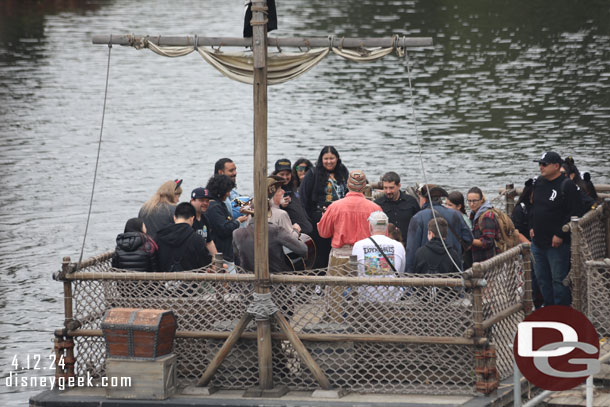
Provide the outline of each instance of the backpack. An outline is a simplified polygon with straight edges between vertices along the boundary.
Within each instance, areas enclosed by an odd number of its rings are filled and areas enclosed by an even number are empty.
[[[520,243],[519,236],[511,219],[505,212],[495,208],[491,208],[484,212],[479,218],[479,228],[481,228],[482,219],[488,212],[492,212],[498,225],[498,232],[494,238],[496,249],[496,254],[502,253],[516,246]]]

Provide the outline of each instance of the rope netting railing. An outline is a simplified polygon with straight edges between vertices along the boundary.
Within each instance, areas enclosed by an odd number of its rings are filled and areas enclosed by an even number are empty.
[[[569,224],[569,229],[571,233],[571,269],[568,278],[572,288],[572,306],[575,308],[588,315],[589,296],[588,289],[589,286],[587,268],[585,263],[588,261],[603,259],[608,256],[606,252],[607,227],[605,223],[608,216],[605,212],[610,206],[609,202],[587,213],[579,219],[574,218]]]
[[[600,336],[610,336],[610,305],[608,301],[610,297],[610,264],[609,241],[610,237],[609,232],[610,203],[607,199],[605,204],[585,214],[582,218],[571,221],[569,225],[572,239],[571,252],[571,269],[569,277],[572,286],[573,306],[585,313],[597,330]]]
[[[458,274],[441,276],[415,276],[408,278],[356,278],[353,266],[347,263],[334,272],[344,277],[310,276],[312,272],[287,275],[272,275],[273,300],[333,385],[354,391],[395,393],[408,392],[470,394],[475,389],[473,321],[469,283]],[[202,269],[195,273],[135,273],[111,268],[109,256],[100,256],[95,260],[84,262],[80,270],[69,275],[72,286],[73,319],[80,323],[80,328],[69,333],[75,337],[76,375],[104,376],[105,372],[105,348],[100,328],[104,312],[111,307],[128,307],[170,309],[176,314],[178,323],[175,350],[179,379],[186,383],[195,383],[246,310],[254,292],[254,276],[243,271],[236,275],[211,273],[212,268]],[[215,375],[211,384],[219,388],[243,389],[258,383],[258,369],[255,324],[251,323]],[[273,335],[273,364],[275,381],[296,390],[314,390],[318,385],[289,342],[276,326]]]
[[[529,245],[523,244],[491,259],[473,266],[473,271],[481,273],[487,284],[482,289],[482,325],[485,331],[485,335],[495,347],[496,357],[496,367],[500,381],[513,374],[513,356],[512,345],[518,323],[522,321],[525,316],[525,310],[531,310],[531,270]]]
[[[333,386],[356,392],[473,394],[490,388],[478,388],[483,376],[494,378],[496,367],[502,379],[512,372],[512,353],[508,349],[517,324],[524,317],[521,305],[523,290],[523,248],[519,247],[479,265],[482,279],[469,272],[444,275],[410,275],[404,278],[358,277],[358,263],[348,263],[334,267],[329,276],[319,275],[328,270],[318,270],[271,275],[272,299]],[[105,311],[114,307],[168,309],[175,313],[178,323],[174,352],[177,357],[178,380],[184,385],[195,384],[252,302],[256,278],[238,267],[238,274],[221,274],[212,266],[190,272],[176,273],[141,273],[115,269],[110,266],[112,252],[81,262],[81,267],[65,276],[64,281],[71,284],[72,317],[80,327],[67,332],[75,339],[76,376],[104,377],[106,348],[100,327]],[[227,389],[244,389],[258,384],[258,356],[256,344],[256,324],[251,322],[213,377],[210,386]],[[272,336],[274,382],[285,385],[294,390],[314,390],[318,384],[285,335],[275,324]],[[489,344],[497,350],[497,356],[488,353]],[[477,321],[481,322],[483,335],[477,334]],[[474,292],[481,293],[478,308]],[[481,371],[481,363],[492,366]],[[476,309],[480,309],[480,319],[475,316]]]

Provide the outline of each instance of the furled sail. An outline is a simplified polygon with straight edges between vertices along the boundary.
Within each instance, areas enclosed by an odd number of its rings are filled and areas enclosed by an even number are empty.
[[[344,49],[340,47],[328,47],[311,49],[300,52],[288,52],[284,51],[269,53],[268,58],[268,84],[272,85],[282,83],[300,76],[314,67],[331,52],[349,60],[357,62],[371,62],[384,57],[395,51],[398,56],[404,56],[404,49],[393,47],[365,49]],[[253,57],[251,52],[226,52],[205,47],[183,46],[158,46],[144,39],[135,48],[147,48],[160,55],[168,57],[176,57],[185,56],[195,51],[199,53],[203,59],[228,78],[251,85],[253,81]]]

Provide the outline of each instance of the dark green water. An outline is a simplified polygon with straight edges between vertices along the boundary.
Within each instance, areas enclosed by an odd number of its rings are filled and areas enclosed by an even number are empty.
[[[417,125],[428,180],[463,191],[476,184],[490,195],[509,181],[519,184],[537,172],[536,158],[547,148],[573,155],[581,170],[590,171],[596,183],[610,183],[610,6],[607,1],[358,1],[278,1],[279,27],[276,36],[388,36],[392,34],[434,37],[434,47],[409,51]],[[52,330],[61,326],[62,286],[50,280],[50,274],[59,268],[62,256],[78,257],[83,236],[99,133],[108,47],[90,45],[91,35],[107,33],[241,35],[241,2],[148,0],[136,2],[92,1],[0,2],[0,224],[0,397],[7,405],[21,405],[40,389],[4,387],[12,358],[49,351]],[[86,257],[110,249],[124,223],[165,179],[184,178],[185,192],[206,182],[218,157],[229,156],[237,162],[239,190],[252,192],[252,96],[250,87],[225,79],[196,55],[174,59],[162,58],[150,52],[114,46],[104,137],[91,224],[85,250]],[[269,165],[281,157],[315,159],[322,145],[335,144],[348,168],[363,168],[372,179],[391,169],[402,175],[404,185],[423,181],[410,105],[406,60],[391,56],[375,63],[355,64],[331,55],[304,77],[269,89]]]

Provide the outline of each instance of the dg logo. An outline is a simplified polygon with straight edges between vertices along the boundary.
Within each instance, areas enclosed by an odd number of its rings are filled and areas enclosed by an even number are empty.
[[[533,384],[542,389],[557,391],[567,390],[577,386],[585,381],[587,377],[600,371],[599,354],[599,337],[594,327],[585,315],[570,307],[564,306],[549,306],[539,309],[531,314],[520,323],[515,337],[513,350],[517,365],[522,374]]]

